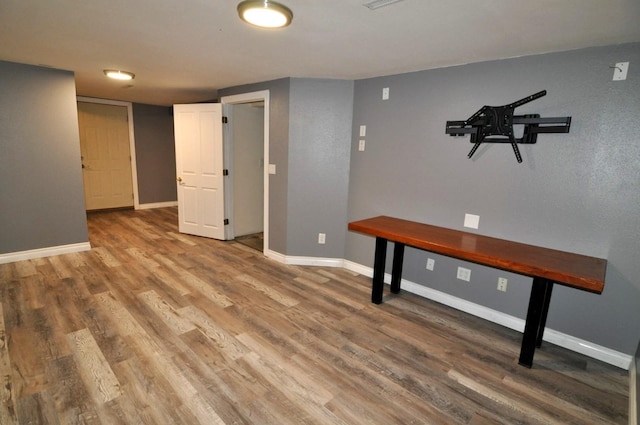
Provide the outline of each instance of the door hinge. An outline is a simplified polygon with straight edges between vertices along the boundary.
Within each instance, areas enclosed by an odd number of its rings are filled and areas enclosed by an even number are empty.
[[[227,169],[223,169],[222,175],[224,176],[228,176],[229,174],[229,170]]]
[[[227,124],[228,122],[228,117],[226,116],[222,116],[222,122],[223,124]]]
[[[224,219],[224,225],[229,225],[229,219]]]

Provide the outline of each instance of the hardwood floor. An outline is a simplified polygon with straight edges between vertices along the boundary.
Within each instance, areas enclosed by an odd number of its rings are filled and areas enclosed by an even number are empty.
[[[370,304],[370,279],[339,268],[286,266],[264,258],[261,253],[234,242],[223,242],[178,234],[176,208],[89,214],[91,251],[0,265],[0,424],[444,424],[627,424],[628,372],[545,343],[536,353],[533,370],[517,366],[521,334],[404,292],[380,305]]]
[[[264,246],[263,234],[262,232],[236,237],[235,241],[241,244],[262,252],[263,252]]]

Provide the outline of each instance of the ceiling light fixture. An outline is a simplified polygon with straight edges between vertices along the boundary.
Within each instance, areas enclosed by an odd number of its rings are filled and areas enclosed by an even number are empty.
[[[291,10],[285,6],[276,2],[268,0],[245,0],[238,4],[237,10],[241,19],[249,24],[263,28],[280,28],[288,26],[291,22],[293,18],[293,14]]]
[[[104,72],[105,75],[110,78],[120,80],[131,80],[135,78],[135,76],[133,73],[125,71],[108,69],[105,69]]]

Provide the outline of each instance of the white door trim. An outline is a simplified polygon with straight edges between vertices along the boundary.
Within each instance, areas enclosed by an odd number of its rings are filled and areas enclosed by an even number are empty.
[[[269,132],[270,90],[263,90],[235,95],[225,96],[220,99],[223,106],[223,112],[225,104],[238,104],[264,101],[264,151],[263,155],[264,159],[264,196],[263,227],[264,236],[263,251],[266,254],[269,250],[269,171]],[[224,139],[225,148],[225,152],[229,151],[228,143],[231,141]],[[225,205],[229,204],[227,201]]]
[[[134,130],[132,106],[131,102],[120,101],[79,96],[77,96],[77,101],[80,102],[95,103],[127,107],[128,116],[129,136],[129,145],[131,161],[132,187],[134,199],[134,207],[136,210],[140,208],[138,191],[137,170],[135,150],[135,143]]]

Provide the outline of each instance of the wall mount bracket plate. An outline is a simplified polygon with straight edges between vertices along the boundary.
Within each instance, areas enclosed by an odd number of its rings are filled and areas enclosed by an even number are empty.
[[[451,136],[463,136],[471,133],[470,142],[474,144],[467,157],[471,158],[481,144],[486,142],[495,143],[510,143],[512,147],[518,163],[523,161],[517,144],[536,144],[538,133],[568,133],[570,129],[571,117],[555,117],[543,118],[538,114],[514,115],[515,108],[523,105],[546,95],[546,89],[507,105],[499,106],[484,106],[465,121],[447,121],[445,133]],[[524,125],[522,137],[516,138],[513,125]]]

